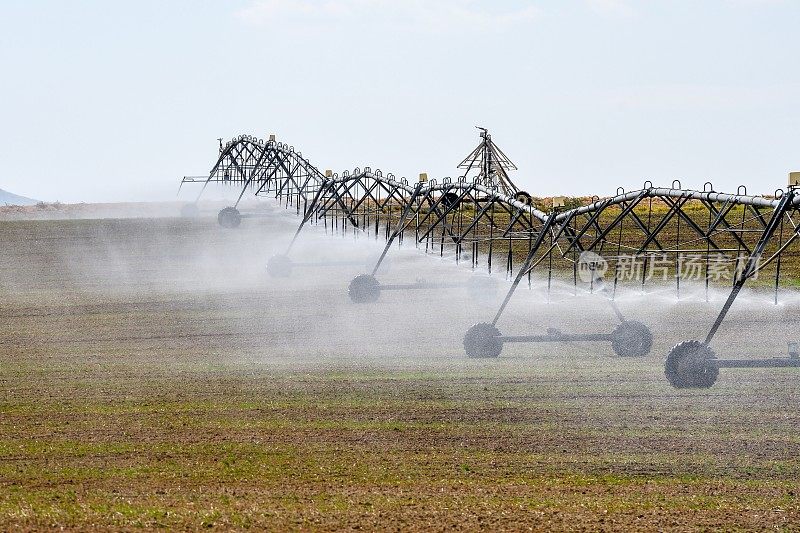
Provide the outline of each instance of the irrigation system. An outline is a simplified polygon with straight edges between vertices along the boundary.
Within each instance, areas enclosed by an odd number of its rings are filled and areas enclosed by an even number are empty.
[[[796,255],[800,204],[800,174],[791,173],[789,187],[768,197],[748,194],[742,185],[734,195],[715,191],[710,182],[701,190],[684,189],[678,180],[669,187],[656,187],[649,181],[638,191],[619,190],[605,198],[537,200],[514,184],[508,173],[517,168],[495,143],[486,129],[480,128],[480,143],[457,167],[465,173],[457,179],[430,179],[423,173],[415,183],[368,167],[338,174],[321,170],[288,144],[242,135],[220,146],[217,161],[207,176],[185,176],[180,184],[203,184],[195,202],[184,207],[184,215],[195,215],[202,194],[210,184],[228,185],[240,191],[235,204],[218,212],[219,226],[233,230],[247,218],[261,215],[239,211],[239,204],[246,194],[270,197],[298,214],[299,226],[285,253],[269,260],[268,273],[279,278],[302,268],[319,268],[339,263],[301,263],[289,258],[292,248],[307,224],[320,224],[335,231],[363,233],[386,240],[381,256],[357,261],[367,271],[350,282],[348,292],[353,303],[365,304],[378,301],[383,292],[463,290],[476,299],[500,290],[493,274],[499,272],[513,280],[493,318],[468,329],[462,341],[468,358],[497,358],[506,343],[580,342],[608,342],[619,357],[639,357],[649,354],[654,340],[648,326],[624,316],[615,303],[617,288],[624,283],[646,283],[656,271],[675,284],[676,296],[680,296],[682,274],[689,268],[704,281],[707,296],[710,285],[728,284],[730,292],[704,339],[680,342],[666,355],[665,377],[676,388],[709,388],[717,381],[720,368],[800,367],[800,351],[791,343],[786,357],[724,359],[717,356],[711,346],[733,303],[748,282],[770,287],[777,304],[782,278],[782,262],[788,254]],[[525,279],[529,285],[534,271],[543,275],[549,292],[554,277],[570,277],[576,290],[579,283],[606,299],[619,324],[611,331],[566,333],[552,328],[541,334],[505,334],[498,326],[514,293]],[[469,262],[474,269],[485,266],[490,276],[477,275],[467,283],[432,283],[382,284],[377,278],[393,245],[410,238],[424,252],[453,256],[457,262]]]

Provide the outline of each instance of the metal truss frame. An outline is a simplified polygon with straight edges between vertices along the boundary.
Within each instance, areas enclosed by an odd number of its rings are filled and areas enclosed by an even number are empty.
[[[469,260],[474,268],[484,264],[490,273],[502,270],[514,280],[491,323],[482,325],[483,334],[470,340],[473,356],[497,356],[497,342],[537,342],[570,338],[556,331],[552,335],[503,337],[495,328],[519,284],[527,277],[530,285],[533,270],[546,268],[548,292],[554,275],[570,275],[577,290],[579,271],[587,254],[600,258],[608,269],[600,273],[591,272],[590,289],[605,293],[622,325],[639,323],[627,322],[613,303],[619,283],[630,282],[619,275],[625,262],[638,262],[643,286],[655,262],[674,277],[678,297],[681,289],[681,268],[689,255],[702,273],[706,289],[715,281],[713,267],[720,263],[734,265],[730,294],[704,341],[689,341],[676,346],[667,359],[666,374],[675,387],[711,386],[719,368],[743,366],[800,366],[798,357],[740,361],[717,359],[709,347],[738,295],[749,280],[771,269],[776,303],[780,284],[782,257],[799,252],[792,245],[800,235],[797,219],[800,208],[800,193],[777,191],[773,197],[749,195],[742,186],[735,194],[717,193],[708,182],[703,191],[684,189],[677,180],[670,188],[660,188],[647,181],[642,189],[627,192],[619,188],[616,194],[572,209],[538,208],[479,178],[420,182],[415,184],[368,167],[339,175],[320,171],[292,147],[272,140],[265,141],[242,135],[221,147],[218,160],[205,180],[200,195],[211,182],[242,188],[233,211],[249,189],[257,196],[271,196],[296,209],[302,220],[287,253],[307,223],[321,223],[335,231],[355,231],[386,239],[385,249],[369,275],[373,278],[392,245],[412,235],[417,247],[441,255],[450,254],[458,261]],[[240,218],[233,223],[220,212],[220,223],[231,227],[239,224]],[[619,340],[621,335],[598,334],[607,340]],[[184,178],[181,184],[201,181],[195,178]],[[640,336],[629,342],[648,344]],[[596,333],[585,340],[598,340]]]

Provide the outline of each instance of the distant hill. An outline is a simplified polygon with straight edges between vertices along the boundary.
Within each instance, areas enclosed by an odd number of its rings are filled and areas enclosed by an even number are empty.
[[[38,200],[33,199],[17,195],[0,189],[0,205],[34,205],[38,203]]]

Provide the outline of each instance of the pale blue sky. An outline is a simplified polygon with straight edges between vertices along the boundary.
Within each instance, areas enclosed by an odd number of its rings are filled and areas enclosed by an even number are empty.
[[[679,177],[685,186],[699,187],[709,179],[722,191],[744,182],[752,192],[769,192],[784,185],[788,171],[800,169],[800,2],[791,0],[693,0],[656,1],[608,0],[374,0],[72,1],[0,0],[0,132],[1,188],[36,198],[74,202],[173,199],[181,174],[205,174],[215,161],[217,138],[249,133],[263,137],[273,132],[302,151],[321,168],[343,169],[367,165],[411,177],[424,170],[433,176],[457,175],[456,164],[477,144],[476,123],[490,128],[497,142],[520,168],[513,178],[532,194],[609,194],[618,186],[637,188],[648,178],[661,185]]]

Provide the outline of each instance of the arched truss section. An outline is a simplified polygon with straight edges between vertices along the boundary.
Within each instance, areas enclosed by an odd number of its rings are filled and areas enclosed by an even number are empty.
[[[555,215],[551,232],[559,237],[551,242],[542,255],[557,253],[559,259],[565,259],[570,253],[591,251],[606,259],[616,281],[623,267],[635,267],[635,274],[645,278],[655,262],[659,262],[659,269],[675,278],[678,288],[686,268],[702,274],[706,284],[712,279],[720,282],[721,264],[730,264],[734,268],[725,276],[732,284],[743,271],[747,259],[758,253],[758,264],[752,276],[764,270],[785,253],[797,253],[789,247],[797,237],[797,214],[799,199],[791,192],[785,196],[779,190],[773,198],[747,195],[741,187],[738,194],[723,194],[711,190],[699,191],[682,189],[677,181],[674,188],[657,188],[648,183],[642,190],[629,192],[619,191],[616,195]]]
[[[748,195],[743,186],[734,194],[717,193],[709,183],[703,191],[683,189],[678,181],[669,188],[660,188],[647,181],[642,189],[591,200],[588,204],[570,208],[523,203],[478,180],[422,181],[414,184],[367,168],[341,174],[323,173],[287,145],[243,136],[221,147],[218,160],[204,184],[214,182],[241,187],[240,199],[250,189],[257,195],[272,195],[293,205],[303,215],[295,240],[306,223],[322,223],[338,231],[360,231],[384,236],[387,242],[374,274],[394,241],[412,237],[418,247],[493,270],[504,270],[514,281],[491,324],[482,325],[480,343],[540,341],[541,337],[495,337],[497,323],[519,283],[536,269],[546,269],[549,289],[552,276],[569,276],[577,286],[579,270],[588,264],[590,285],[597,280],[610,298],[619,320],[626,322],[612,302],[619,283],[646,283],[655,270],[676,285],[678,293],[687,268],[708,287],[712,282],[730,285],[732,291],[704,341],[681,343],[669,354],[666,373],[674,386],[711,386],[719,368],[750,366],[800,366],[800,353],[788,359],[718,360],[708,347],[746,281],[767,273],[767,285],[774,285],[776,302],[781,278],[782,260],[798,253],[796,242],[800,233],[800,195],[794,187],[770,197]]]
[[[736,194],[716,193],[708,183],[703,191],[684,189],[675,181],[672,188],[658,188],[647,182],[643,189],[615,194],[572,209],[537,209],[476,180],[435,180],[414,184],[369,167],[339,174],[323,173],[291,146],[271,140],[266,141],[243,135],[220,147],[219,157],[203,184],[216,183],[241,188],[239,199],[249,190],[255,195],[276,197],[305,211],[304,221],[331,222],[335,227],[368,230],[389,238],[395,228],[402,240],[412,231],[416,242],[430,252],[449,253],[495,271],[503,267],[510,275],[523,267],[528,275],[536,268],[547,268],[548,276],[572,274],[574,281],[582,252],[592,252],[602,257],[608,268],[605,280],[646,282],[655,270],[680,286],[682,270],[690,269],[706,283],[725,281],[735,284],[747,261],[762,246],[753,276],[771,268],[778,286],[782,256],[798,253],[793,244],[798,237],[800,196],[776,191],[775,197],[750,196],[742,186]]]
[[[572,209],[546,213],[478,183],[464,181],[429,182],[415,185],[377,172],[356,170],[330,179],[313,203],[315,218],[330,218],[352,227],[391,234],[390,228],[399,228],[401,237],[412,231],[418,244],[442,254],[448,249],[458,257],[466,253],[474,265],[483,255],[489,269],[501,267],[512,273],[520,264],[528,275],[536,268],[547,267],[548,277],[558,273],[575,276],[582,254],[590,251],[604,259],[607,269],[606,280],[646,282],[657,271],[680,287],[680,282],[687,270],[706,284],[726,281],[732,284],[743,271],[746,261],[760,249],[758,263],[752,276],[771,268],[779,283],[781,256],[798,253],[792,245],[797,238],[799,197],[778,194],[773,198],[748,195],[742,189],[738,195],[683,189],[676,183],[676,188],[657,188],[648,183],[642,190],[624,192]]]
[[[367,168],[344,173],[325,180],[318,195],[314,197],[306,213],[306,220],[330,220],[338,227],[347,227],[384,235],[387,240],[403,239],[412,234],[418,246],[430,252],[455,254],[456,259],[468,258],[475,267],[481,264],[484,258],[489,269],[496,268],[499,261],[507,271],[513,270],[514,263],[539,231],[549,215],[537,209],[475,181],[445,179],[441,184],[434,181],[410,184],[405,180]]]
[[[324,177],[319,170],[291,146],[272,140],[265,141],[251,136],[242,135],[221,146],[218,159],[206,178],[186,177],[180,184],[202,182],[203,186],[198,196],[198,201],[208,184],[213,183],[242,188],[237,204],[248,190],[256,195],[263,196],[271,194],[289,199],[301,198],[305,199],[307,194],[313,194]]]

